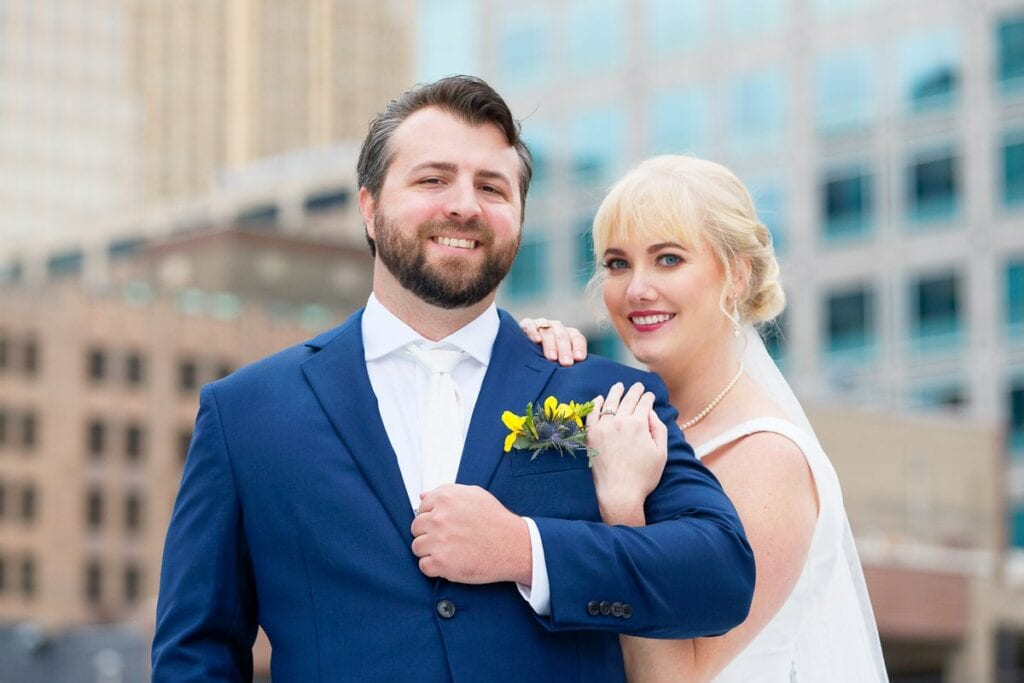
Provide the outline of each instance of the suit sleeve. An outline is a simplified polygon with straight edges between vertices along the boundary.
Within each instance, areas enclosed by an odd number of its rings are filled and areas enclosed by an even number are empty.
[[[153,653],[153,682],[218,681],[252,681],[252,648],[257,628],[257,608],[251,568],[242,528],[242,515],[213,387],[208,385],[202,389],[196,426],[165,543],[161,575]]]
[[[610,526],[595,522],[533,517],[543,541],[551,594],[551,616],[538,618],[551,630],[603,630],[659,638],[689,638],[724,633],[746,619],[754,587],[754,560],[738,515],[716,479],[696,458],[675,422],[678,413],[667,402],[667,391],[658,376],[651,374],[644,384],[656,394],[655,410],[668,427],[668,461],[661,481],[645,504],[647,527]]]

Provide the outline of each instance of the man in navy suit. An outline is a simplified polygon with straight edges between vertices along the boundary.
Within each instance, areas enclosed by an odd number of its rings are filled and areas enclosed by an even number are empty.
[[[658,377],[595,357],[570,368],[548,362],[493,299],[518,250],[532,160],[507,105],[485,82],[469,77],[452,77],[407,91],[372,122],[359,159],[360,207],[375,260],[373,293],[366,307],[337,328],[203,387],[196,427],[165,545],[153,656],[153,681],[231,681],[252,679],[251,647],[259,625],[271,640],[274,683],[350,680],[429,681],[623,680],[617,633],[679,638],[722,633],[745,619],[754,583],[753,559],[735,511],[712,475],[697,462],[679,430]],[[669,458],[662,481],[646,502],[647,527],[603,525],[586,458],[502,450],[506,431],[500,416],[552,395],[562,402],[589,400],[617,383],[642,383],[655,394],[655,410],[668,429]],[[430,379],[413,356],[431,347],[453,351],[458,361],[449,372],[466,425],[451,424],[462,449],[454,483],[428,484],[420,443]]]

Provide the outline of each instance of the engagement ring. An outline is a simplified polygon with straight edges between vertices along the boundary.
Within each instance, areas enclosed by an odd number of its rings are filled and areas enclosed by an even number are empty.
[[[538,318],[535,323],[538,330],[548,329],[552,326],[551,322],[545,318]]]
[[[615,409],[607,408],[603,408],[600,412],[601,415],[616,415],[616,411]]]

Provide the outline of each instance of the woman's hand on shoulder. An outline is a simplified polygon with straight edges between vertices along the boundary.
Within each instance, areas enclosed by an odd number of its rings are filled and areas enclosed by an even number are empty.
[[[564,366],[571,366],[577,361],[583,361],[587,356],[587,341],[584,335],[576,328],[566,326],[561,321],[542,318],[524,318],[518,323],[530,340],[542,346],[545,357],[552,361],[557,361]]]
[[[644,502],[660,481],[667,459],[667,430],[653,409],[655,395],[645,390],[641,383],[634,383],[627,392],[622,383],[615,383],[605,397],[597,397],[594,402],[594,409],[587,417],[588,445],[598,451],[592,462],[592,473],[602,518],[607,524],[645,525]]]

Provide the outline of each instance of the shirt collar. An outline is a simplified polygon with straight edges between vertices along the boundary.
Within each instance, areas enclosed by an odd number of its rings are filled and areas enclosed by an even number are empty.
[[[364,311],[361,323],[364,347],[364,357],[366,361],[378,360],[414,342],[421,342],[432,347],[437,344],[426,339],[387,309],[371,291]],[[469,323],[437,343],[447,343],[463,351],[483,365],[488,365],[500,324],[496,307],[493,302],[487,309]]]

